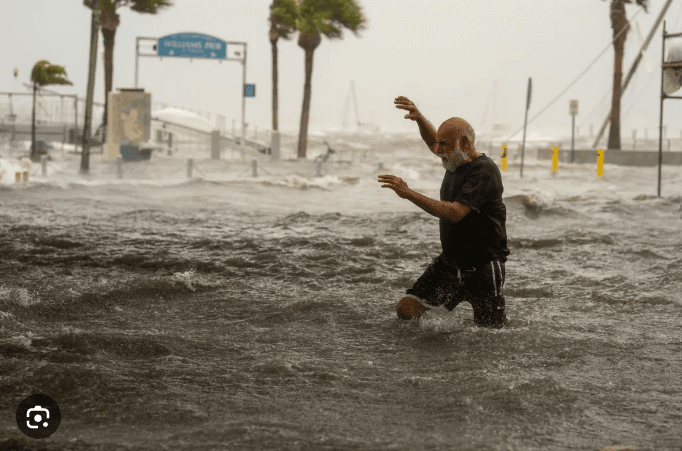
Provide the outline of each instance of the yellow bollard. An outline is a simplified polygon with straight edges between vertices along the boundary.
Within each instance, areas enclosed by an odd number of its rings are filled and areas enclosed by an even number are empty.
[[[501,147],[501,158],[502,170],[506,172],[507,166],[507,147],[504,143]]]
[[[28,182],[29,180],[29,173],[28,171],[24,171],[23,174],[23,182]]]
[[[604,156],[604,150],[599,148],[598,152],[599,156],[597,158],[597,167],[598,165],[597,172],[597,176],[602,178],[603,174]]]
[[[15,175],[15,181],[16,183],[20,183],[21,181],[21,172],[16,172]]]
[[[551,149],[553,150],[552,163],[552,169],[553,171],[557,171],[558,169],[558,158],[559,160],[558,148],[559,147],[555,146]]]

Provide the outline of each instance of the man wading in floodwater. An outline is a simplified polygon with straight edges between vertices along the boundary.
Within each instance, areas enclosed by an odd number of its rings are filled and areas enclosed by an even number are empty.
[[[440,201],[434,200],[411,190],[401,178],[390,175],[379,175],[379,182],[394,190],[399,197],[409,200],[430,214],[440,218],[440,238],[443,252],[433,260],[424,273],[407,292],[397,305],[397,313],[400,319],[418,318],[432,308],[444,308],[451,312],[460,302],[467,301],[473,306],[475,323],[479,326],[501,328],[506,324],[505,299],[501,292],[505,279],[505,263],[509,254],[505,227],[506,209],[502,201],[503,186],[499,169],[491,159],[475,150],[475,134],[473,128],[462,118],[451,118],[442,123],[437,133],[432,125],[409,99],[401,96],[395,99],[396,108],[409,110],[405,118],[417,121],[422,138],[433,153],[440,158],[446,170],[440,190]]]

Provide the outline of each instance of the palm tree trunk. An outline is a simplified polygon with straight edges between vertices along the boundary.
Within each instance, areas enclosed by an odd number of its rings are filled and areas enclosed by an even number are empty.
[[[36,105],[36,101],[37,83],[34,82],[33,91],[32,121],[31,138],[30,158],[33,162],[36,152],[36,126],[35,121]]]
[[[93,4],[91,19],[91,26],[89,64],[85,110],[85,119],[83,129],[83,145],[81,155],[81,159],[80,174],[86,174],[89,172],[89,165],[90,143],[92,116],[92,111],[93,95],[96,71],[97,53],[98,36],[100,9],[100,3],[95,1]]]
[[[621,150],[620,133],[620,112],[622,88],[622,66],[624,51],[624,46],[628,30],[626,29],[614,42],[614,66],[613,89],[610,128],[607,149]],[[614,37],[624,28],[630,27],[625,16],[625,8],[623,0],[612,0],[611,7],[611,18]]]
[[[311,85],[313,62],[313,54],[314,50],[309,50],[305,49],[305,76],[304,95],[302,109],[297,157],[302,158],[306,158],[307,140],[307,135],[309,119],[309,114],[311,94]]]
[[[108,93],[112,91],[113,75],[113,54],[116,29],[113,30],[102,28],[103,41],[104,47],[105,85],[105,106],[103,118],[103,124],[106,128],[108,121]]]
[[[278,55],[277,42],[276,40],[271,44],[272,48],[272,52],[273,88],[272,106],[273,112],[273,131],[278,131]]]

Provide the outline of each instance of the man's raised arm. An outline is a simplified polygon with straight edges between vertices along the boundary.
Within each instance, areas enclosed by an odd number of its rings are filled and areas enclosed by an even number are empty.
[[[436,139],[436,131],[434,127],[421,113],[417,121],[421,137],[425,142],[431,151],[434,152]]]
[[[422,138],[432,152],[435,154],[436,128],[423,116],[414,103],[407,98],[402,96],[400,96],[395,99],[396,108],[408,110],[408,114],[404,117],[417,122],[419,127],[420,133]]]

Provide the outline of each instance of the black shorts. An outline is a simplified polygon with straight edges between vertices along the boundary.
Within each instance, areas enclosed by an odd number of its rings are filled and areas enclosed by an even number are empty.
[[[505,280],[505,263],[497,260],[473,268],[461,268],[441,254],[436,257],[410,289],[406,290],[406,296],[415,299],[426,308],[445,308],[450,312],[461,302],[469,302],[474,310],[474,320],[477,324],[487,326],[500,326],[506,321],[505,306],[505,300],[502,291]]]

